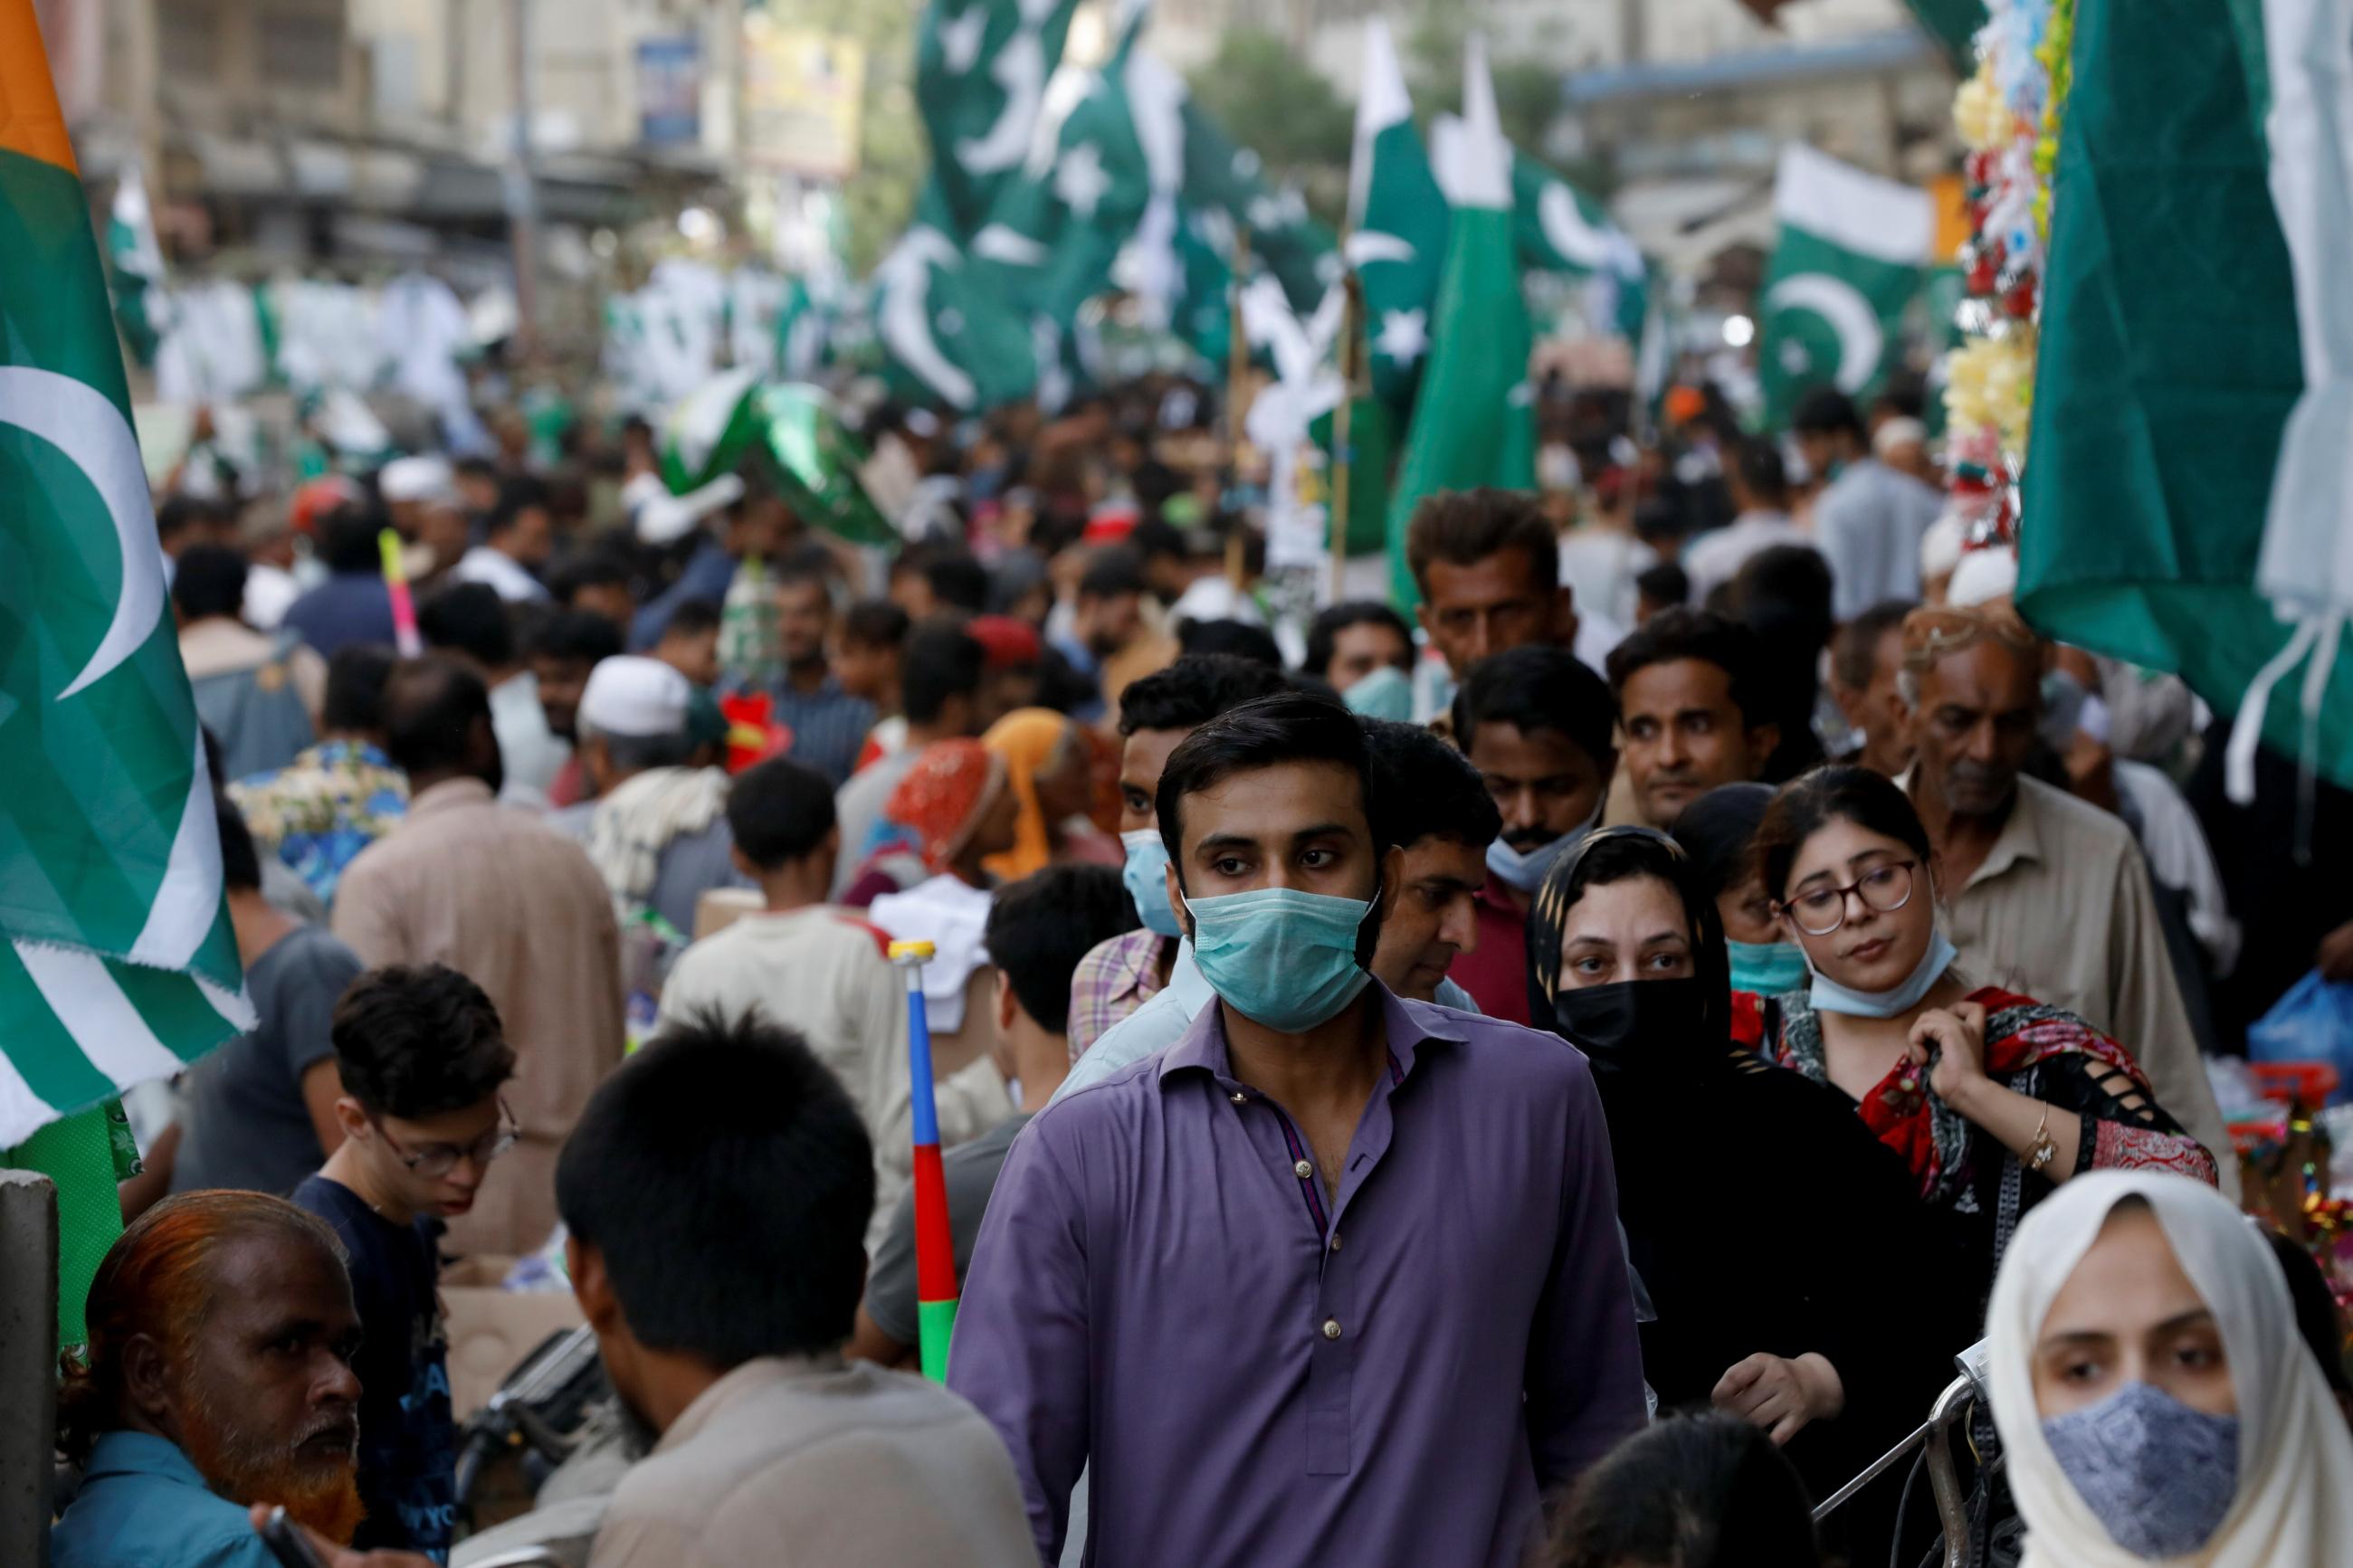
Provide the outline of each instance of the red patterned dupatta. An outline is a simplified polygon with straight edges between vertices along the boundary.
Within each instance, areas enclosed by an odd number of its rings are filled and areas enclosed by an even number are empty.
[[[1859,1113],[1875,1136],[1901,1155],[1920,1183],[1923,1197],[1935,1201],[1950,1196],[1968,1179],[1963,1162],[1969,1124],[1927,1088],[1928,1069],[1905,1060],[1861,1099]],[[1990,986],[1973,991],[1967,999],[1986,1009],[1985,1071],[1998,1081],[2056,1057],[2072,1054],[2091,1058],[2126,1075],[2135,1089],[2153,1101],[2154,1096],[2144,1074],[2125,1048],[2071,1013]],[[1780,1065],[1828,1083],[1819,1018],[1800,995],[1783,999],[1783,1021],[1775,1058]]]

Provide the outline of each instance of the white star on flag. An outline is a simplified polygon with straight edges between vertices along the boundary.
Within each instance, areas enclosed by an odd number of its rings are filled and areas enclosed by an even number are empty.
[[[1421,357],[1428,348],[1427,314],[1423,309],[1384,312],[1380,329],[1373,346],[1373,352],[1403,365],[1409,365]]]
[[[1062,156],[1055,170],[1053,187],[1056,196],[1083,219],[1092,220],[1111,183],[1103,166],[1100,152],[1094,143],[1081,142]]]

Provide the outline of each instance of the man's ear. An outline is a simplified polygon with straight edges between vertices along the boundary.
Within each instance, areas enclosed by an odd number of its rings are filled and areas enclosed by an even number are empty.
[[[1381,921],[1385,920],[1397,909],[1404,880],[1405,852],[1401,846],[1390,845],[1384,850],[1380,864],[1380,883],[1376,896]]]
[[[729,856],[731,865],[737,873],[747,879],[756,882],[761,875],[761,869],[747,858],[740,847],[731,845]]]
[[[1767,762],[1779,748],[1781,734],[1778,723],[1769,722],[1754,726],[1747,731],[1746,740],[1753,769],[1760,774]]]
[[[366,1112],[353,1098],[344,1095],[337,1098],[333,1105],[335,1118],[346,1140],[355,1139],[370,1128]]]
[[[177,1437],[178,1414],[172,1368],[163,1344],[156,1337],[142,1332],[131,1335],[120,1353],[121,1384],[127,1406],[150,1424]]]
[[[620,1305],[612,1289],[600,1248],[585,1243],[575,1234],[567,1233],[565,1243],[566,1269],[574,1292],[588,1325],[606,1335],[623,1326]]]
[[[1018,1008],[1018,999],[1009,975],[1001,967],[993,970],[996,988],[995,1025],[998,1035],[1001,1038],[1012,1029]]]

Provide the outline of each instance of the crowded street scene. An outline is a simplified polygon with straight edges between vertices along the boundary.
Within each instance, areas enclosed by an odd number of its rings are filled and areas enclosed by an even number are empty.
[[[2310,0],[0,0],[0,1568],[2353,1568],[2353,10]]]

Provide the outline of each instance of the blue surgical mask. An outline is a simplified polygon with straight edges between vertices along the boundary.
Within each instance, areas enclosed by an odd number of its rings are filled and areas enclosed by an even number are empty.
[[[1165,873],[1170,860],[1164,841],[1156,829],[1141,829],[1122,834],[1125,856],[1123,882],[1145,929],[1161,937],[1174,938],[1182,936],[1181,925],[1168,900]]]
[[[1755,943],[1727,940],[1726,944],[1730,963],[1731,989],[1753,993],[1761,996],[1773,996],[1802,988],[1808,984],[1809,967],[1802,950],[1788,942]]]
[[[1240,1015],[1285,1035],[1301,1033],[1327,1021],[1356,998],[1371,978],[1356,959],[1359,931],[1374,906],[1370,902],[1287,889],[1267,889],[1187,900],[1196,963],[1213,990]]]
[[[2144,1559],[2160,1562],[2193,1554],[2210,1542],[2230,1511],[2237,1492],[2241,1423],[2238,1417],[2197,1412],[2146,1382],[2134,1381],[2102,1403],[2042,1422],[2042,1431],[2059,1467],[2117,1546]]]
[[[1603,803],[1598,801],[1593,811],[1583,822],[1556,839],[1525,853],[1513,848],[1501,835],[1489,844],[1484,858],[1491,874],[1518,891],[1534,895],[1554,865],[1593,830],[1599,821]]]
[[[1383,665],[1352,684],[1341,693],[1343,702],[1352,711],[1367,718],[1401,722],[1409,721],[1414,707],[1411,678],[1392,665]]]
[[[1906,1013],[1920,1003],[1957,958],[1957,949],[1941,931],[1936,931],[1919,963],[1905,982],[1888,992],[1872,993],[1851,989],[1817,970],[1810,984],[1810,1001],[1815,1011],[1873,1018],[1890,1018]]]

